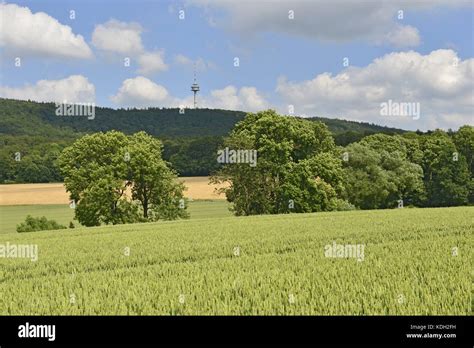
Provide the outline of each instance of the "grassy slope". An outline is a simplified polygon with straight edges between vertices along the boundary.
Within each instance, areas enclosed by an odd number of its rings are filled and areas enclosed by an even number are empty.
[[[63,204],[61,205],[29,205],[7,206],[0,206],[0,234],[5,233],[16,233],[16,225],[23,222],[28,214],[37,217],[45,216],[49,219],[55,220],[59,223],[69,227],[69,221],[73,221],[76,226],[80,226],[78,222],[73,220],[74,212],[68,205]],[[189,211],[192,219],[203,218],[232,216],[228,209],[228,203],[224,200],[196,200],[189,203]]]
[[[150,224],[115,226],[72,230],[0,235],[0,243],[38,244],[40,258],[36,263],[26,259],[0,259],[0,314],[466,314],[470,312],[472,252],[473,232],[472,207],[434,209],[407,209],[248,217],[201,219]],[[365,244],[365,259],[362,263],[352,259],[324,258],[324,246],[333,243]],[[240,257],[232,253],[238,245],[241,251]],[[453,256],[452,247],[458,247],[458,256]],[[125,256],[123,250],[130,247],[130,256]],[[288,303],[292,294],[296,302]]]

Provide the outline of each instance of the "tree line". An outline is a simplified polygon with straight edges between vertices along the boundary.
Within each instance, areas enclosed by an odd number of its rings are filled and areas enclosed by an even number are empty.
[[[242,163],[225,165],[211,178],[214,183],[229,183],[227,187],[221,189],[233,206],[236,215],[242,215],[309,212],[354,209],[381,209],[408,206],[433,207],[465,205],[474,203],[473,155],[474,151],[474,128],[467,125],[452,133],[438,130],[425,134],[410,132],[399,135],[376,134],[368,136],[345,147],[337,146],[327,126],[320,122],[311,122],[301,119],[280,116],[271,110],[249,115],[236,126],[225,140],[225,146],[236,149],[243,148],[256,150],[258,154],[258,165],[254,167]]]
[[[0,183],[39,183],[60,182],[65,181],[58,164],[59,154],[68,146],[72,145],[74,141],[85,135],[75,134],[70,138],[51,138],[40,136],[16,136],[6,135],[0,136]],[[223,137],[217,136],[207,136],[192,138],[162,138],[163,157],[180,176],[207,176],[218,168],[214,154],[223,143]]]
[[[212,183],[227,184],[219,190],[224,193],[235,215],[278,214],[360,209],[380,209],[410,207],[437,207],[473,204],[473,171],[474,127],[464,126],[452,134],[439,130],[421,135],[414,132],[393,135],[375,134],[344,147],[336,145],[332,135],[325,123],[278,115],[273,109],[256,113],[250,113],[238,123],[221,144],[227,149],[227,157],[251,152],[256,154],[255,162],[246,162],[246,156],[221,164],[210,179]],[[75,205],[75,218],[85,226],[167,220],[188,217],[183,185],[176,181],[177,174],[163,158],[162,142],[142,131],[129,136],[116,130],[84,136],[62,151],[58,159],[59,166],[72,201]],[[210,155],[217,163],[217,153],[211,151]]]

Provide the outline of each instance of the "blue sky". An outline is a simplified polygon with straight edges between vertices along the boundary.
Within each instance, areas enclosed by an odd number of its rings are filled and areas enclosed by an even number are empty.
[[[204,0],[176,1],[56,1],[21,1],[2,3],[3,12],[22,20],[5,20],[0,39],[2,63],[1,67],[0,96],[21,99],[86,102],[92,101],[101,106],[119,107],[136,106],[190,106],[193,62],[197,62],[200,87],[199,106],[254,111],[271,106],[286,115],[290,104],[298,115],[338,117],[395,126],[408,129],[456,128],[463,124],[472,124],[473,11],[472,3],[463,1],[359,2],[349,1],[222,1]],[[421,104],[422,118],[380,116],[380,103],[389,100]],[[234,67],[234,57],[239,57],[240,66]],[[113,35],[126,30],[131,36]],[[17,57],[21,57],[21,67],[14,65]],[[123,63],[128,56],[131,64],[127,68]],[[152,54],[149,60],[138,63],[148,54]],[[349,66],[342,65],[345,57],[349,58]],[[179,19],[180,10],[184,11],[185,19]],[[70,18],[70,10],[75,11],[75,19]],[[289,11],[294,11],[294,18],[289,19]],[[403,19],[399,19],[399,10],[403,10]],[[50,81],[38,85],[39,80]]]

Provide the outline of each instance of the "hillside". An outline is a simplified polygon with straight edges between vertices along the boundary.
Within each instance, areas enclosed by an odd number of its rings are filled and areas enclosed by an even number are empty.
[[[103,131],[116,130],[129,134],[144,131],[163,140],[163,156],[181,176],[208,176],[219,167],[214,154],[222,143],[222,138],[228,134],[235,124],[245,117],[245,113],[240,111],[205,109],[186,109],[184,114],[180,114],[178,109],[155,108],[145,109],[116,109],[96,107],[93,119],[89,119],[85,116],[57,116],[55,103],[41,103],[0,98],[0,183],[20,182],[24,183],[49,182],[61,182],[62,177],[55,163],[57,157],[62,150],[84,134]],[[358,141],[369,134],[380,133],[394,134],[404,132],[403,130],[350,121],[315,117],[308,120],[324,122],[333,133],[336,144],[344,146],[352,142]],[[14,160],[16,154],[21,154],[21,163]]]
[[[223,136],[227,134],[237,122],[244,118],[245,113],[241,111],[236,111],[213,109],[186,109],[184,114],[180,114],[178,108],[118,109],[96,107],[94,120],[89,120],[85,117],[60,117],[55,115],[56,106],[52,103],[41,103],[0,98],[0,134],[17,135],[30,135],[54,137],[69,136],[73,133],[81,133],[113,130],[118,130],[128,134],[143,130],[152,135],[165,138],[184,137]],[[360,134],[383,133],[401,133],[403,130],[370,124],[344,120],[315,117],[309,120],[320,121],[326,124],[335,136],[348,132]]]

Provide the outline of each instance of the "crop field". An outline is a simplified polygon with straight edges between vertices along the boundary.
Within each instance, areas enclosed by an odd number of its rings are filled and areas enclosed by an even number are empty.
[[[0,185],[0,206],[5,205],[42,205],[65,204],[69,204],[69,196],[62,183],[48,183],[40,184],[37,183],[33,184],[16,184]],[[186,187],[185,196],[192,199],[213,200],[226,198],[221,194],[216,194],[215,189],[221,186],[209,184],[209,177],[181,177],[177,180],[184,182]]]
[[[76,227],[81,225],[75,220],[73,220],[74,214],[74,210],[70,208],[68,204],[60,204],[58,205],[22,205],[4,206],[0,205],[0,234],[5,233],[16,233],[16,226],[25,220],[27,214],[37,217],[45,216],[49,219],[53,219],[63,225],[68,226],[72,220]],[[233,216],[228,209],[229,205],[225,200],[196,200],[188,203],[188,211],[190,214],[190,219]]]
[[[0,258],[0,315],[100,315],[157,315],[200,315],[222,314],[239,315],[260,314],[264,315],[297,314],[383,315],[387,314],[422,315],[466,315],[471,313],[473,249],[473,207],[430,209],[403,209],[244,217],[201,218],[179,221],[40,232],[0,234],[0,245],[37,245],[37,259],[6,257]],[[325,249],[334,245],[363,245],[363,253],[356,258],[348,254],[328,256]]]

